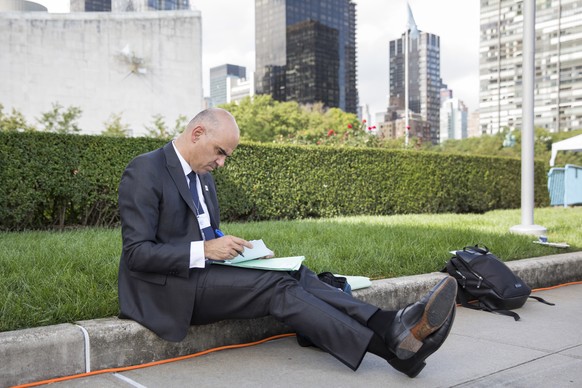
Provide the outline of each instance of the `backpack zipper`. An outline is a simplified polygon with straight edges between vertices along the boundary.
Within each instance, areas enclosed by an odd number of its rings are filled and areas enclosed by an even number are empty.
[[[479,280],[477,286],[477,288],[480,288],[481,285],[483,280],[483,277],[482,277],[476,273],[474,271],[473,273],[476,277],[477,275],[477,277]]]
[[[474,271],[472,269],[463,259],[460,260],[465,268],[478,279],[477,288],[479,289],[483,281],[483,277]],[[466,279],[464,276],[462,277],[465,279]],[[458,271],[457,271],[458,273],[460,272]]]
[[[456,273],[462,277],[463,281],[462,288],[466,288],[466,278],[459,270],[455,270]]]
[[[476,288],[479,289],[483,281],[483,277],[481,276],[477,273],[467,266],[467,268],[478,280],[478,282]]]

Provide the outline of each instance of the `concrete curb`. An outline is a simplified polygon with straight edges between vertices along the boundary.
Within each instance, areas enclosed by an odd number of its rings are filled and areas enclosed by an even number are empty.
[[[187,337],[179,344],[162,340],[150,331],[133,321],[109,318],[81,321],[71,324],[65,324],[0,333],[0,386],[4,387],[111,368],[125,367],[187,355],[221,346],[253,342],[275,335],[292,332],[289,328],[269,317],[259,319],[225,321],[209,325],[191,327]],[[508,266],[534,289],[582,280],[582,251],[509,262]],[[388,309],[398,309],[421,298],[444,274],[436,272],[426,274],[373,281],[372,287],[354,291],[354,296],[369,303]]]

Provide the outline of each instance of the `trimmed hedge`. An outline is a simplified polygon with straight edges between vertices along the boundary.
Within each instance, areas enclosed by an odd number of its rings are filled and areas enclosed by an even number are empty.
[[[494,157],[481,157],[413,151],[352,148],[332,148],[244,143],[238,148],[230,162],[215,174],[219,188],[221,212],[228,219],[256,220],[269,219],[290,219],[310,217],[328,217],[359,214],[382,215],[412,213],[472,212],[479,213],[495,209],[519,208],[521,204],[521,162],[517,159]],[[536,206],[547,206],[549,202],[544,162],[535,162],[535,190]]]
[[[117,208],[117,187],[124,167],[132,157],[160,146],[163,141],[147,138],[121,139],[101,136],[67,135],[42,132],[16,133],[5,133],[0,133],[0,229],[7,230],[40,229],[56,226],[110,226],[118,224],[119,218]]]
[[[518,208],[521,204],[521,160],[508,158],[471,156],[400,150],[300,146],[242,143],[224,167],[214,173],[217,182],[222,219],[227,221],[285,219],[367,214],[382,215],[410,213],[471,212],[479,213],[495,209]],[[40,132],[24,133],[2,132],[0,138],[0,230],[40,229],[57,226],[61,227],[82,225],[111,226],[118,224],[117,187],[124,168],[134,156],[162,146],[166,141],[149,138],[113,138],[101,136],[67,135]],[[535,206],[547,206],[549,201],[545,163],[535,162]]]

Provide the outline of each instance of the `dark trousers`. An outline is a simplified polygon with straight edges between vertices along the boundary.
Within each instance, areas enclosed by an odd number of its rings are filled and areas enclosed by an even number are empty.
[[[312,271],[303,265],[298,271],[288,272],[255,270],[216,265],[211,265],[204,269],[191,271],[191,276],[197,277],[196,296],[191,324],[206,324],[226,319],[236,319],[257,318],[269,315],[286,324],[320,348],[326,351],[354,370],[358,368],[374,333],[366,325],[367,321],[379,308],[356,299],[340,290],[320,281]]]

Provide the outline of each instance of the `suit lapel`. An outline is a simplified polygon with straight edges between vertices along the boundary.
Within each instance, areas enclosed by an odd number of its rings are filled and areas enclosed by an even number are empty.
[[[193,202],[191,193],[188,187],[185,175],[177,155],[171,142],[165,145],[163,149],[166,157],[166,165],[172,179],[176,185],[180,194],[183,199],[187,204],[194,214],[196,214]]]
[[[163,148],[166,158],[166,165],[171,177],[175,184],[181,196],[195,215],[197,214],[193,203],[192,196],[190,191],[180,162],[171,142],[168,142]],[[211,226],[216,227],[219,225],[216,205],[214,201],[216,194],[214,190],[214,185],[210,182],[213,178],[209,178],[210,173],[207,174],[199,175],[204,198],[211,220]]]

